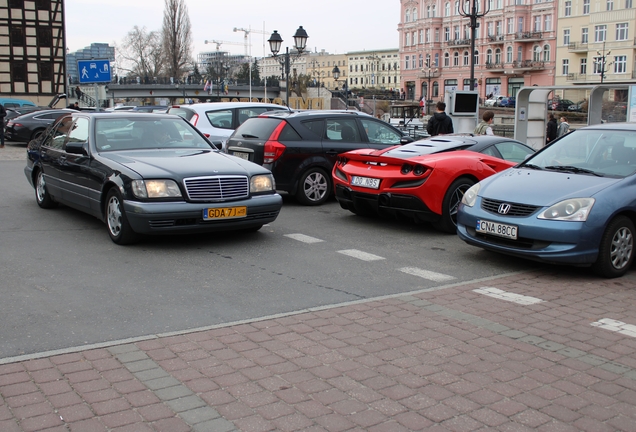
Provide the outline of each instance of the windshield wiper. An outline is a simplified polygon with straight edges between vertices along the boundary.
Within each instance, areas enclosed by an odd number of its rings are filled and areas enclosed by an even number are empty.
[[[601,177],[605,177],[603,175],[592,170],[577,167],[573,166],[569,166],[565,165],[566,166],[548,166],[544,169],[551,170],[569,172],[575,173],[579,173],[590,174]]]
[[[240,135],[244,138],[249,138],[256,139],[259,137],[254,135],[249,134],[245,134],[247,133]]]
[[[522,164],[524,165],[520,165],[519,168],[527,167],[528,168],[538,170],[542,170],[544,169],[538,166],[533,164]]]

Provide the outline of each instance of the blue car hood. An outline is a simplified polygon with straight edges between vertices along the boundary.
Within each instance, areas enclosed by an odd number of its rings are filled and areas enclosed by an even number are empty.
[[[101,153],[102,157],[109,159],[126,167],[146,178],[179,178],[199,176],[207,176],[223,174],[230,175],[250,175],[256,171],[269,172],[263,168],[248,162],[215,151],[194,149],[173,149],[159,150],[154,149],[133,151]]]
[[[549,206],[562,200],[572,198],[591,197],[600,191],[615,184],[623,179],[604,177],[599,177],[592,175],[511,168],[507,170],[483,180],[479,196],[495,200],[514,202],[538,206]]]

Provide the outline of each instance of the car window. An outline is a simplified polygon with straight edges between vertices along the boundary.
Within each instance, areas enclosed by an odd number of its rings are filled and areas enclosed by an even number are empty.
[[[273,118],[250,118],[236,130],[232,136],[242,138],[249,138],[265,140],[269,139],[273,132],[282,120]]]
[[[68,134],[73,124],[73,120],[72,117],[68,116],[62,119],[53,127],[52,132],[47,136],[43,145],[55,149],[62,149],[65,142]]]
[[[227,129],[233,129],[232,124],[232,109],[226,109],[228,110],[210,111],[206,112],[206,115],[211,125],[216,128]]]
[[[73,125],[69,134],[68,133],[68,138],[67,142],[88,142],[89,127],[89,123],[88,119],[84,118],[77,118],[74,125]]]
[[[302,125],[311,131],[319,137],[323,137],[324,125],[324,120],[322,119],[311,119],[313,120],[309,120],[301,122]]]
[[[238,125],[242,124],[248,119],[252,117],[256,117],[259,115],[268,111],[268,108],[264,107],[254,107],[250,108],[238,108]]]
[[[401,137],[399,133],[383,123],[370,119],[360,119],[361,123],[365,131],[370,143],[383,144],[391,144],[396,145],[400,143]]]
[[[523,162],[527,157],[528,155],[533,153],[533,150],[526,147],[515,142],[509,141],[501,142],[494,145],[500,154],[503,159],[509,161],[517,163]]]
[[[281,132],[279,136],[279,140],[282,142],[289,141],[301,141],[302,139],[300,136],[293,128],[290,124],[286,124],[286,125]]]
[[[325,139],[346,142],[361,142],[360,136],[355,119],[326,119],[326,128]]]
[[[178,107],[170,107],[167,113],[177,115],[189,121],[191,120],[194,115],[194,113],[192,110]]]

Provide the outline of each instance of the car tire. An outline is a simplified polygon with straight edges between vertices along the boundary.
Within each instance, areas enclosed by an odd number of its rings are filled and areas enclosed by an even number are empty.
[[[139,235],[133,231],[127,219],[123,205],[123,201],[121,193],[114,187],[109,190],[106,200],[104,212],[109,235],[114,243],[121,245],[125,245],[134,243],[138,241]]]
[[[602,237],[599,249],[599,254],[597,260],[592,266],[592,270],[598,275],[607,278],[614,278],[623,276],[630,268],[633,262],[634,256],[634,237],[636,233],[633,222],[627,216],[618,216],[611,221],[605,231]]]
[[[42,208],[47,209],[55,208],[58,204],[54,200],[49,193],[47,189],[46,184],[43,173],[40,169],[36,172],[35,191],[35,195],[37,204]]]
[[[303,173],[300,179],[296,196],[297,200],[303,205],[314,206],[320,205],[324,203],[329,199],[332,190],[331,179],[323,168],[313,167]]]
[[[31,135],[30,140],[35,140],[37,139],[44,133],[45,129],[36,129]]]
[[[439,230],[446,233],[455,234],[457,230],[457,209],[465,192],[476,182],[468,178],[459,178],[452,183],[445,194],[442,203],[442,212],[441,219],[433,224],[434,227]]]

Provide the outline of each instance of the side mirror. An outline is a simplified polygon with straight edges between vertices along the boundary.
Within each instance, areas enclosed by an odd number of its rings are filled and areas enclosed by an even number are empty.
[[[212,141],[213,146],[219,150],[222,150],[222,142],[220,141]]]
[[[408,136],[403,136],[400,140],[400,144],[402,145],[414,142],[414,140],[412,137]]]
[[[68,142],[65,149],[67,153],[76,154],[87,156],[88,154],[88,144],[85,142]]]

